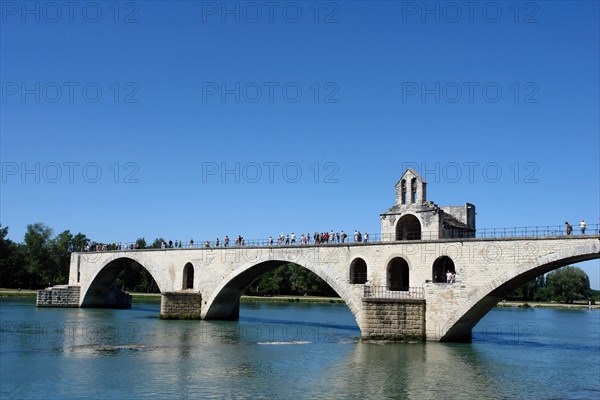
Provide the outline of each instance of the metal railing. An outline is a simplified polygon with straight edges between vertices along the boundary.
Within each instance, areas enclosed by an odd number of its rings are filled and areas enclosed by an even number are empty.
[[[412,240],[437,240],[460,239],[494,238],[498,239],[507,238],[542,237],[556,237],[593,236],[600,235],[600,224],[589,224],[583,233],[579,226],[575,225],[567,236],[566,225],[557,225],[522,227],[496,228],[485,228],[479,229],[475,232],[467,232],[463,230],[445,230],[441,232],[423,231]],[[218,246],[216,241],[188,242],[177,241],[177,245],[169,246],[168,243],[164,249],[200,249],[258,247],[274,248],[279,247],[337,246],[353,244],[401,242],[409,239],[397,240],[396,234],[369,234],[369,240],[355,240],[354,234],[349,234],[345,241],[335,239],[327,242],[317,243],[312,239],[302,245],[297,237],[294,243],[279,243],[274,239],[272,244],[269,239],[245,239],[240,243],[233,239],[227,245],[220,239]],[[135,246],[135,242],[126,242],[122,244],[113,243],[106,245],[105,249],[90,249],[81,251],[127,251],[144,250]]]
[[[518,227],[488,228],[480,228],[473,232],[457,229],[446,229],[441,232],[433,231],[423,231],[418,234],[412,234],[415,239],[410,238],[411,232],[406,239],[397,239],[396,234],[370,235],[377,238],[372,241],[390,241],[413,240],[436,240],[470,238],[495,238],[499,239],[504,238],[539,237],[582,236],[591,236],[600,235],[600,224],[588,224],[584,232],[578,225],[572,226],[571,231],[568,235],[566,225],[557,225]]]
[[[294,247],[325,246],[344,245],[351,244],[381,242],[381,235],[377,234],[369,234],[368,240],[363,237],[356,241],[353,234],[345,238],[344,240],[335,238],[326,242],[320,242],[316,243],[312,238],[301,245],[300,239],[296,238],[294,241],[278,243],[274,238],[272,244],[269,239],[244,239],[240,242],[235,239],[231,239],[227,245],[221,238],[218,243],[215,241],[190,242],[177,241],[171,245],[165,243],[164,249],[194,249],[231,248],[256,247]],[[107,244],[107,250],[90,250],[93,251],[109,251],[132,250],[143,250],[135,247],[135,242],[126,242],[118,244],[115,243]],[[151,247],[147,247],[144,249],[151,249]]]
[[[476,237],[481,238],[503,238],[526,237],[543,237],[566,236],[599,235],[600,224],[595,224],[587,225],[587,227],[584,231],[577,225],[573,226],[571,231],[568,235],[567,232],[566,225],[553,225],[543,226],[523,227],[501,228],[485,228],[477,230]]]
[[[391,290],[386,286],[376,286],[364,285],[364,298],[379,299],[424,299],[424,289],[421,287],[409,287],[401,288],[401,290]]]

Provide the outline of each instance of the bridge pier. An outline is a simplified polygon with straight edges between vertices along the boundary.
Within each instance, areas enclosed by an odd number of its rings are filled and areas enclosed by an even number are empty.
[[[58,285],[46,288],[38,291],[37,294],[36,307],[65,307],[78,308],[80,301],[80,286]]]
[[[165,292],[161,294],[161,304],[160,319],[201,319],[201,306],[202,298],[201,294],[189,291],[178,291],[176,292]]]
[[[426,305],[425,300],[418,299],[365,298],[362,303],[363,311],[362,325],[361,328],[363,340],[375,340],[398,341],[405,342],[422,341],[426,340],[425,317]]]

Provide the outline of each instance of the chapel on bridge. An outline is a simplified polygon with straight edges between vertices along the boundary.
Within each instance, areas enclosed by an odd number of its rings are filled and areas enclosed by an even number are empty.
[[[396,190],[396,204],[380,215],[381,221],[381,241],[414,240],[428,240],[450,238],[470,238],[475,237],[475,208],[473,204],[467,203],[463,206],[440,206],[426,199],[426,183],[417,172],[409,168],[404,173],[395,186]]]

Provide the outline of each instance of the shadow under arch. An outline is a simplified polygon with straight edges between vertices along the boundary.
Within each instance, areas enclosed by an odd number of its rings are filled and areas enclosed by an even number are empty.
[[[203,311],[203,319],[210,320],[237,320],[239,317],[239,307],[240,297],[251,284],[266,273],[278,267],[292,262],[312,272],[328,284],[344,301],[352,313],[360,328],[360,326],[357,316],[359,311],[358,306],[352,300],[349,290],[344,290],[337,281],[311,265],[306,265],[295,261],[283,260],[266,260],[248,267],[243,268],[228,279],[215,290],[212,298],[203,303],[203,310],[206,304],[206,312]]]
[[[97,273],[84,295],[80,307],[129,308],[131,304],[124,303],[123,297],[125,294],[118,288],[114,286],[114,282],[119,274],[132,263],[139,265],[148,272],[161,293],[163,292],[162,288],[159,286],[158,281],[151,271],[137,260],[129,257],[119,257],[109,262]]]
[[[506,294],[513,291],[522,285],[534,279],[539,276],[565,266],[580,262],[596,259],[600,259],[600,253],[595,252],[589,253],[584,250],[589,248],[586,246],[582,246],[584,254],[580,254],[562,258],[554,256],[554,261],[548,257],[543,257],[547,262],[539,264],[535,262],[523,265],[519,269],[523,271],[505,282],[490,292],[486,293],[481,288],[472,298],[473,300],[460,309],[456,315],[460,316],[456,322],[449,321],[450,328],[447,331],[439,340],[443,342],[471,342],[472,336],[472,329],[496,304],[504,298]]]

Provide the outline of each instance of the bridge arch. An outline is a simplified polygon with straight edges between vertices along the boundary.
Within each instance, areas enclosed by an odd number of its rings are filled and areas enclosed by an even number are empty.
[[[411,214],[406,214],[399,219],[396,225],[396,240],[421,240],[421,222],[415,215]]]
[[[363,292],[363,286],[358,287],[349,283],[346,277],[330,269],[325,265],[319,265],[308,260],[270,259],[263,257],[260,261],[247,263],[234,271],[226,277],[222,281],[212,292],[203,297],[202,306],[202,319],[225,319],[229,320],[239,318],[239,300],[244,291],[258,278],[271,270],[288,263],[295,263],[313,272],[327,283],[344,301],[354,316],[360,328],[361,299]]]
[[[150,269],[134,256],[118,257],[109,261],[97,271],[82,297],[80,307],[108,307],[119,306],[118,299],[109,298],[114,291],[113,284],[119,273],[126,267],[127,263],[134,262],[138,264],[148,272],[156,284],[160,292],[164,292],[160,281],[153,272],[151,267]]]
[[[352,260],[350,265],[349,272],[349,280],[350,284],[363,284],[367,282],[368,278],[368,267],[365,260],[361,257],[357,257]]]
[[[505,295],[538,276],[571,264],[594,259],[600,259],[597,243],[582,245],[548,254],[520,264],[496,276],[490,285],[482,287],[469,295],[469,299],[453,313],[449,317],[446,321],[439,321],[438,324],[449,328],[441,336],[440,341],[470,342],[473,328]]]

